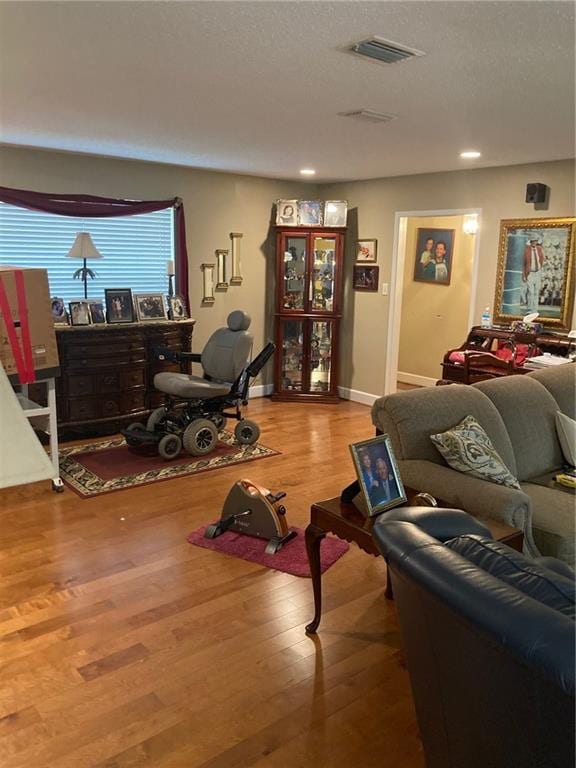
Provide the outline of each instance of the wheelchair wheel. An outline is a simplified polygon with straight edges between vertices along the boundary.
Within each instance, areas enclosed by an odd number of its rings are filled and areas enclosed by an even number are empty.
[[[221,414],[211,414],[209,418],[214,424],[219,433],[224,430],[227,422],[226,418]]]
[[[218,431],[214,423],[208,419],[196,419],[190,423],[183,433],[183,444],[186,451],[190,454],[196,456],[201,456],[210,453],[216,446],[218,439]]]
[[[260,435],[260,429],[257,424],[249,420],[243,419],[237,423],[234,431],[236,439],[241,445],[251,445],[257,442]]]
[[[175,458],[180,454],[182,447],[182,440],[177,434],[165,434],[160,440],[158,444],[158,452],[160,456],[166,460],[169,460]]]
[[[147,431],[146,427],[143,423],[139,422],[134,422],[130,424],[126,427],[126,431],[131,432],[136,432]]]
[[[147,420],[146,427],[147,431],[153,433],[158,423],[163,419],[166,414],[166,409],[163,407],[159,407],[154,410],[150,415]]]

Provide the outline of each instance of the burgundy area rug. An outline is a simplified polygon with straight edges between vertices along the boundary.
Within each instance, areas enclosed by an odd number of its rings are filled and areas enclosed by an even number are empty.
[[[190,533],[187,539],[189,543],[249,561],[283,572],[302,577],[310,577],[310,573],[303,529],[293,527],[289,529],[297,532],[297,536],[286,543],[279,552],[273,555],[265,554],[265,548],[268,542],[262,539],[229,531],[214,539],[203,538],[207,525]],[[320,544],[321,566],[322,574],[348,551],[349,543],[332,536],[326,536]]]
[[[88,497],[216,469],[275,455],[279,453],[258,443],[250,446],[237,445],[232,433],[222,432],[216,449],[205,457],[194,457],[184,452],[177,458],[167,461],[158,456],[139,453],[128,446],[123,438],[107,439],[60,449],[60,472],[63,482],[82,497]]]

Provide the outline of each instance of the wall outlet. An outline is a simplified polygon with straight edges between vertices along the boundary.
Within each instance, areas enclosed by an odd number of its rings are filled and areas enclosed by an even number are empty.
[[[382,286],[382,295],[387,296],[389,293],[389,284],[387,283],[383,283]]]

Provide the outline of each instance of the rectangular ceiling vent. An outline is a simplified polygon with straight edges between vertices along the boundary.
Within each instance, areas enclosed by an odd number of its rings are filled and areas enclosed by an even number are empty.
[[[340,116],[354,118],[365,122],[378,123],[386,123],[396,119],[397,115],[386,114],[364,109],[363,109],[339,113]]]
[[[394,42],[377,37],[374,37],[360,42],[352,46],[351,51],[356,54],[371,58],[384,63],[390,64],[425,55],[424,52],[402,46]]]

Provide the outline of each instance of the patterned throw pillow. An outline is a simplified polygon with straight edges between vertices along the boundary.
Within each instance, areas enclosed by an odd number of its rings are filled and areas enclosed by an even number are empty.
[[[520,489],[518,481],[510,472],[495,449],[488,435],[479,423],[471,416],[467,416],[458,425],[443,433],[431,435],[432,441],[450,467],[458,471],[498,484]]]

